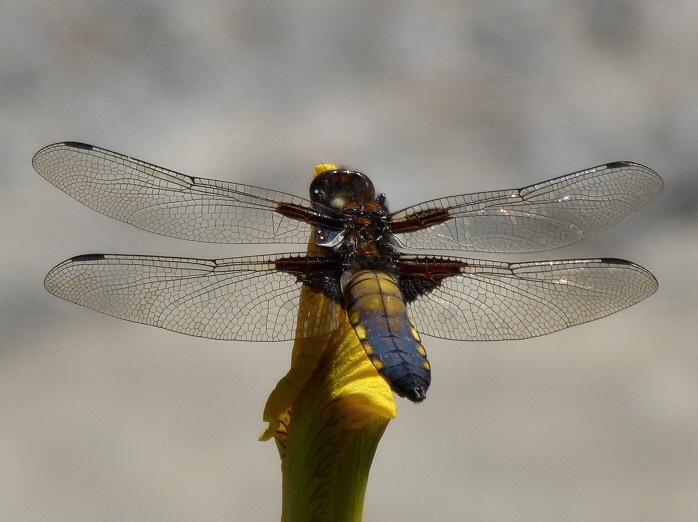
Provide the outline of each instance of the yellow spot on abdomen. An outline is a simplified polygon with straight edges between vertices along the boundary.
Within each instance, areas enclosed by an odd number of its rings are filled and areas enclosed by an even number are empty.
[[[355,308],[357,307],[354,307],[349,310],[349,319],[352,326],[356,326],[361,320],[361,313]]]
[[[359,339],[362,341],[366,340],[368,336],[367,330],[365,326],[363,325],[359,325],[355,326],[355,331]]]
[[[380,371],[386,368],[383,362],[377,357],[373,357],[372,356],[371,361],[375,368],[379,371]]]

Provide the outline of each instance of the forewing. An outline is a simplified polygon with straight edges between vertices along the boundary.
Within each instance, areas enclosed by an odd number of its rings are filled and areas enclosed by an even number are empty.
[[[301,219],[292,219],[280,213],[280,203],[287,211],[310,212],[310,204],[307,200],[283,193],[246,185],[188,176],[120,154],[90,145],[72,142],[52,144],[38,151],[32,160],[36,171],[50,182],[85,205],[108,216],[151,232],[182,239],[216,243],[284,243],[307,244],[310,233],[310,225]]]
[[[442,278],[411,276],[402,279],[403,291],[410,302],[409,313],[418,331],[426,335],[453,340],[503,340],[528,338],[542,335],[609,315],[641,301],[656,291],[658,282],[649,271],[628,261],[613,259],[591,259],[511,263],[470,259],[448,258],[450,265],[461,264],[461,273]],[[429,258],[421,258],[422,265],[429,267],[432,263]]]
[[[428,201],[399,211],[390,216],[395,231],[414,230],[408,233],[398,234],[398,238],[405,247],[413,249],[446,250],[453,249],[472,251],[510,253],[542,251],[567,245],[610,227],[645,205],[661,192],[664,181],[651,169],[639,164],[628,162],[615,162],[574,173],[520,189],[467,194]],[[418,229],[420,223],[426,224],[427,228]]]
[[[310,335],[296,329],[298,309],[314,293],[301,291],[303,279],[316,288],[324,286],[323,279],[332,275],[322,269],[322,260],[289,254],[213,260],[168,257],[96,254],[80,256],[65,261],[51,270],[45,280],[45,286],[52,293],[67,300],[122,319],[155,326],[190,335],[214,339],[250,341],[281,341]],[[335,330],[339,324],[340,305],[329,300],[324,315],[315,318],[313,336]],[[279,271],[280,265],[296,267],[297,273]]]

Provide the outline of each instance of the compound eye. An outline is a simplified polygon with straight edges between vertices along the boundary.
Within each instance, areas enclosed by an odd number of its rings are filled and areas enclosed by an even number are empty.
[[[314,203],[325,206],[329,206],[330,204],[331,192],[328,186],[328,173],[323,173],[314,179],[310,188],[310,193],[311,201]]]

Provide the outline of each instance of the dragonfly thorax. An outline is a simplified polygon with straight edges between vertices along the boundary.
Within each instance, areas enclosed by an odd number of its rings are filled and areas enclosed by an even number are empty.
[[[378,257],[384,257],[392,252],[390,240],[391,235],[388,229],[388,220],[384,194],[377,195],[372,181],[364,174],[357,171],[337,169],[323,172],[317,175],[311,184],[310,191],[311,200],[317,211],[329,213],[337,217],[344,226],[341,230],[328,230],[318,227],[316,231],[316,244],[330,248],[346,259],[366,256],[375,260]]]

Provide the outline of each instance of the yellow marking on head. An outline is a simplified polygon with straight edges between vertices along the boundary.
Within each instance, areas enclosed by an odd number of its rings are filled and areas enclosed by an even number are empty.
[[[373,355],[374,354],[374,350],[371,344],[369,343],[363,342],[361,343],[366,353],[369,357]]]
[[[412,334],[413,339],[419,343],[421,340],[420,336],[418,332],[414,327],[415,326],[411,326],[410,330],[411,336]],[[424,349],[420,344],[420,349],[424,351]],[[426,355],[426,353],[425,353],[421,355]]]
[[[322,164],[318,164],[315,168],[315,175],[317,176],[326,172],[331,171],[338,170],[338,167],[335,165],[327,163],[320,163]]]
[[[346,203],[346,202],[345,198],[341,197],[334,197],[330,203],[331,207],[332,207],[339,210],[343,209]]]
[[[423,366],[426,370],[431,371],[431,367],[428,361],[425,360],[423,363]]]
[[[354,328],[356,333],[358,337],[361,341],[366,340],[368,336],[367,328],[363,325],[356,325]]]
[[[419,344],[417,347],[418,352],[424,357],[428,356],[427,355],[425,348],[424,349],[423,345]]]

